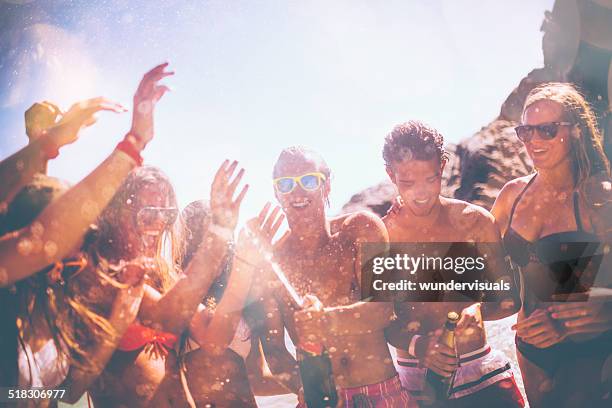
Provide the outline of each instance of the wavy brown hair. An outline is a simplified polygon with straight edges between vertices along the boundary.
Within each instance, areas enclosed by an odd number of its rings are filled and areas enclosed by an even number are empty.
[[[574,187],[583,194],[587,181],[593,176],[601,176],[610,177],[610,165],[603,149],[603,137],[597,125],[597,119],[593,111],[584,97],[575,86],[569,83],[551,82],[537,86],[529,93],[526,99],[523,112],[530,106],[538,101],[547,100],[555,102],[561,105],[564,111],[564,120],[575,124],[573,137],[571,137],[571,152],[572,172],[574,179]]]
[[[0,315],[3,330],[0,343],[0,354],[2,361],[2,386],[16,386],[18,382],[18,350],[20,346],[27,357],[29,369],[29,381],[33,382],[32,371],[32,362],[25,350],[25,333],[35,335],[36,322],[32,318],[39,311],[48,328],[60,359],[76,365],[86,371],[96,369],[82,347],[84,338],[102,341],[115,333],[108,321],[89,307],[83,300],[78,292],[72,291],[68,282],[71,278],[69,268],[62,268],[60,277],[50,273],[54,265],[50,265],[26,279],[19,281],[10,289],[3,289],[0,293],[1,302]],[[47,205],[66,191],[69,186],[60,180],[43,175],[37,175],[32,182],[23,188],[10,203],[0,229],[3,233],[10,234],[25,228],[37,228],[36,224],[31,224]]]

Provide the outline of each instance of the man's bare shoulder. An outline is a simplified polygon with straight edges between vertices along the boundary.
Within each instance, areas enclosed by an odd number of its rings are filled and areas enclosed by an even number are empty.
[[[379,242],[382,240],[388,240],[388,234],[384,223],[378,216],[371,212],[367,211],[358,211],[346,217],[339,230],[338,233],[340,237],[345,237],[353,241],[358,240],[366,242]]]
[[[442,204],[447,214],[448,219],[454,227],[463,230],[467,230],[475,228],[481,228],[493,225],[495,222],[493,215],[483,207],[461,200],[449,198],[442,198]]]

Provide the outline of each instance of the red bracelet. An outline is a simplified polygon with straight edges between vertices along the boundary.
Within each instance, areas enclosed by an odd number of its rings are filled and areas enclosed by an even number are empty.
[[[126,154],[136,162],[137,166],[142,166],[143,160],[142,156],[140,155],[140,151],[130,142],[126,138],[117,145],[116,149],[121,151]]]
[[[143,138],[138,134],[132,131],[130,131],[125,135],[125,139],[128,140],[133,138],[134,140],[134,142],[143,143]]]

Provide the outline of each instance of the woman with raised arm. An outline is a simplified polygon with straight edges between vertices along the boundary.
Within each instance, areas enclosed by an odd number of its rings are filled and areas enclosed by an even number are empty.
[[[106,206],[130,171],[137,166],[142,164],[141,152],[153,137],[153,118],[154,106],[169,88],[158,83],[163,78],[174,73],[165,71],[168,64],[164,63],[145,74],[134,97],[133,119],[131,129],[106,160],[81,181],[46,207],[33,222],[40,228],[24,228],[11,234],[7,234],[0,239],[0,287],[8,286],[35,273],[51,263],[59,261],[77,250],[86,231]],[[103,99],[94,99],[89,106],[86,102],[85,107],[75,107],[72,114],[68,112],[56,127],[65,128],[67,131],[49,131],[46,137],[41,137],[32,144],[43,143],[46,147],[28,155],[39,154],[41,150],[55,150],[75,140],[80,128],[91,121],[93,113],[106,108],[111,109]],[[22,160],[14,156],[6,159],[10,162]],[[21,152],[15,154],[20,157]]]
[[[254,395],[273,395],[290,393],[288,389],[279,384],[266,367],[259,341],[262,328],[256,319],[257,295],[252,283],[262,276],[252,274],[251,267],[261,261],[258,248],[254,246],[246,231],[242,231],[238,240],[206,296],[201,309],[192,319],[185,358],[189,386],[197,406],[217,406],[256,407]],[[183,262],[188,263],[206,231],[213,226],[210,211],[206,202],[196,201],[187,206],[184,211],[186,251]],[[266,241],[271,240],[284,218],[277,213],[271,213],[266,223],[267,205],[255,221],[249,221],[249,228]]]
[[[612,285],[609,256],[603,256],[612,230],[612,193],[610,187],[610,168],[602,148],[602,140],[592,111],[582,96],[572,85],[564,83],[549,83],[536,87],[527,97],[522,116],[522,123],[516,130],[534,164],[536,173],[507,182],[491,210],[502,230],[505,248],[515,264],[520,268],[523,285],[523,305],[515,325],[517,353],[528,399],[532,407],[610,406],[610,380],[605,384],[603,371],[612,354],[612,298],[609,294]]]
[[[106,316],[101,316],[83,302],[79,292],[72,291],[72,282],[82,275],[90,274],[88,267],[92,261],[87,252],[88,248],[87,242],[81,250],[69,257],[50,265],[29,278],[19,281],[9,290],[2,288],[0,312],[3,330],[0,349],[3,367],[0,378],[3,385],[23,388],[38,387],[64,389],[56,398],[74,402],[80,397],[108,359],[123,332],[134,318],[142,297],[144,269],[142,264],[132,263],[122,268],[116,275],[116,288],[109,299],[111,312]],[[66,191],[67,186],[55,179],[40,174],[16,196],[9,207],[6,227],[10,231],[29,224],[47,205]]]
[[[0,317],[3,334],[0,338],[0,350],[2,357],[1,384],[8,386],[58,388],[66,391],[56,397],[72,402],[77,401],[106,364],[126,328],[135,317],[143,294],[143,277],[147,266],[137,260],[119,266],[113,280],[101,275],[97,281],[111,284],[114,288],[107,302],[109,311],[104,317],[84,302],[82,294],[75,290],[75,282],[80,279],[91,279],[94,263],[89,253],[90,243],[88,239],[83,240],[77,231],[95,220],[96,208],[91,208],[91,213],[72,212],[60,213],[73,209],[77,203],[71,202],[80,197],[92,204],[104,205],[130,169],[140,162],[138,151],[152,137],[152,104],[158,100],[163,92],[157,85],[166,63],[146,74],[134,98],[135,107],[147,102],[151,109],[134,113],[131,133],[141,132],[143,138],[139,142],[128,135],[107,160],[78,185],[69,190],[61,182],[43,175],[33,176],[33,181],[20,191],[8,207],[7,216],[2,221],[0,229],[8,233],[1,239],[3,255],[0,261],[15,266],[15,270],[3,270],[3,284],[15,281],[17,276],[24,277],[9,288],[2,288],[0,295]],[[21,270],[20,259],[38,258],[25,267],[34,267],[37,263],[48,262],[35,274]],[[108,183],[108,190],[102,194],[94,194],[93,184]],[[45,240],[46,228],[59,237],[57,242]],[[62,235],[62,231],[72,231],[67,236]],[[85,196],[88,190],[92,192],[92,197]],[[59,244],[65,245],[62,250],[57,249]],[[11,247],[16,254],[9,253]]]
[[[119,264],[131,259],[147,258],[154,267],[149,269],[145,281],[145,293],[136,321],[129,326],[109,363],[91,391],[96,406],[178,406],[193,405],[193,400],[181,362],[182,353],[178,353],[180,336],[186,331],[203,298],[209,290],[227,254],[228,246],[237,220],[240,204],[247,190],[247,185],[233,198],[244,171],[235,172],[238,163],[225,161],[217,173],[211,189],[211,202],[214,224],[204,233],[198,249],[184,271],[180,269],[182,242],[179,237],[181,220],[177,221],[176,199],[170,182],[159,170],[151,168],[138,169],[128,177],[127,181],[104,212],[99,221],[100,232],[94,246],[98,258],[105,264]],[[100,306],[107,297],[105,288],[95,289],[95,284],[83,280],[80,292],[89,294],[89,302]],[[212,319],[208,326],[212,332],[222,336],[227,332],[225,323],[219,324],[220,319]],[[164,258],[165,242],[173,251],[169,263]],[[202,344],[202,349],[215,348],[215,342],[207,341]],[[232,289],[231,279],[227,292],[240,294],[244,288]],[[229,299],[229,313],[237,299],[233,294]],[[239,281],[248,285],[248,275],[243,274]],[[232,325],[228,331],[236,331]],[[230,318],[230,326],[235,322]]]

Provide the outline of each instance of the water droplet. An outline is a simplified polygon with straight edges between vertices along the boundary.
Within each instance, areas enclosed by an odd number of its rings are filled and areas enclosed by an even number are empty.
[[[135,391],[137,395],[142,396],[143,396],[147,395],[149,387],[145,384],[140,384],[135,387]]]
[[[6,268],[0,267],[0,286],[5,286],[8,281],[8,273]]]
[[[410,321],[406,326],[406,327],[409,332],[414,332],[418,331],[421,325],[421,323],[417,321]]]
[[[514,308],[515,304],[514,300],[509,298],[502,300],[501,305],[500,303],[501,308],[506,310]]]
[[[37,237],[41,237],[43,235],[44,231],[44,227],[41,222],[37,221],[35,221],[31,226],[31,231],[33,235]]]
[[[51,257],[50,258],[55,256],[58,250],[58,246],[55,242],[50,240],[51,241],[47,241],[44,245],[44,251],[47,257]]]
[[[31,253],[33,248],[33,244],[31,240],[27,238],[23,238],[18,242],[17,246],[17,250],[19,254],[23,256],[27,256]]]
[[[92,200],[85,200],[85,201],[81,206],[81,214],[85,217],[92,217],[90,218],[97,217],[95,216],[99,213],[98,206],[96,202]]]
[[[545,393],[552,391],[553,387],[553,382],[550,380],[544,380],[540,385],[538,388],[540,392]]]

